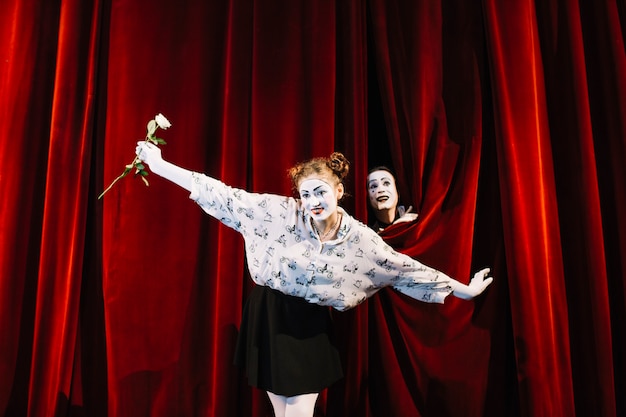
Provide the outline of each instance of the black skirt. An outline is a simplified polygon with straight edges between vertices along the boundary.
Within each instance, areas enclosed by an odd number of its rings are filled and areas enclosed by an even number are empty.
[[[338,351],[333,342],[332,323],[329,308],[309,303],[300,298],[289,296],[264,286],[257,286],[253,288],[244,308],[235,355],[235,364],[245,369],[250,385],[279,395],[290,396],[319,392],[341,378],[343,374]]]

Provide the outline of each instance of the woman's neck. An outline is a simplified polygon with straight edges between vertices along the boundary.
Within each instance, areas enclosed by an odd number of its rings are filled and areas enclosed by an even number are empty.
[[[337,211],[330,216],[326,219],[319,222],[313,220],[313,225],[321,241],[331,240],[331,239],[335,238],[341,221],[341,214]]]

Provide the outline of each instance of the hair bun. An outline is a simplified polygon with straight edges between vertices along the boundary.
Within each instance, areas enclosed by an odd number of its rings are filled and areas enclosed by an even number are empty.
[[[333,181],[338,180],[338,183],[341,183],[347,175],[349,170],[349,162],[343,154],[338,152],[334,152],[328,157],[316,157],[306,161],[297,164],[288,170],[288,174],[291,179],[294,195],[298,195],[298,188],[302,179],[312,175],[318,175],[326,176]]]
[[[328,159],[328,167],[342,180],[348,175],[350,162],[347,159],[342,153],[338,152],[333,152]]]

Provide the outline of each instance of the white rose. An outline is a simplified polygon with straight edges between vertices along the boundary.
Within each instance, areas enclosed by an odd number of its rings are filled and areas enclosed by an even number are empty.
[[[171,123],[169,121],[165,116],[160,113],[155,116],[155,120],[158,125],[161,129],[166,129],[170,127],[171,127]]]

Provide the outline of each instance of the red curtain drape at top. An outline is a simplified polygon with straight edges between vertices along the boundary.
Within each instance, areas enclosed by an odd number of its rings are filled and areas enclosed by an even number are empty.
[[[463,280],[483,265],[492,266],[497,280],[484,296],[472,303],[449,299],[444,306],[423,305],[386,290],[353,311],[335,314],[346,377],[322,395],[316,414],[330,416],[437,416],[441,415],[616,416],[624,414],[624,324],[625,182],[625,113],[624,4],[609,0],[481,2],[307,1],[149,2],[144,0],[68,1],[8,0],[0,3],[0,271],[0,413],[5,416],[271,416],[265,394],[252,389],[231,361],[242,304],[251,285],[246,273],[241,239],[236,233],[209,218],[175,185],[149,174],[149,188],[136,178],[125,178],[100,201],[96,196],[132,161],[135,141],[142,139],[146,122],[160,111],[172,121],[172,129],[158,132],[168,143],[162,147],[166,159],[254,191],[291,193],[284,171],[299,160],[340,150],[354,163],[345,207],[363,221],[366,216],[365,178],[368,150],[385,142],[400,180],[402,197],[421,212],[417,224],[389,229],[387,238],[400,249]],[[384,117],[388,138],[367,138],[368,118]],[[379,87],[383,115],[368,114],[367,101]],[[367,60],[375,61],[378,85],[368,85]]]

